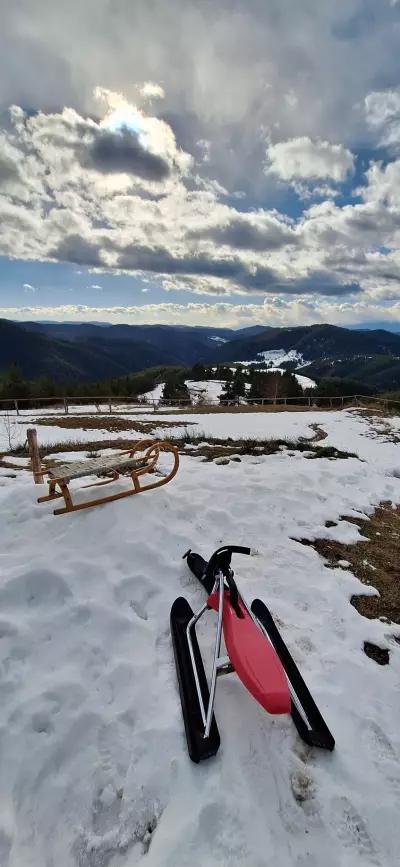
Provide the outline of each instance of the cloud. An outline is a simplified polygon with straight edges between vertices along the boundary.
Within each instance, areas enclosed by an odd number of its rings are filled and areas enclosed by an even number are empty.
[[[141,143],[137,133],[125,127],[115,132],[100,129],[96,131],[89,145],[80,151],[82,163],[104,173],[123,173],[132,174],[149,181],[159,182],[164,180],[169,176],[171,168],[167,160],[161,156],[150,151]]]
[[[400,87],[381,91],[375,91],[368,94],[365,98],[365,111],[367,123],[373,132],[377,134],[379,144],[400,151]]]
[[[0,154],[7,157],[6,181],[0,196],[0,255],[21,259],[69,263],[100,273],[133,274],[140,280],[151,274],[152,284],[169,292],[183,291],[194,296],[260,296],[289,298],[344,299],[386,297],[397,290],[398,263],[394,256],[400,237],[400,161],[370,162],[357,192],[358,200],[344,205],[335,201],[334,188],[354,164],[350,149],[320,138],[298,137],[269,146],[271,177],[303,186],[313,198],[292,218],[268,204],[268,198],[256,206],[249,196],[238,197],[208,173],[210,162],[200,168],[193,155],[180,145],[171,121],[155,115],[153,108],[145,110],[119,92],[96,87],[97,114],[85,115],[68,106],[57,110],[28,112],[14,105],[10,119],[0,132]],[[157,178],[158,168],[162,164],[166,176]],[[315,203],[315,195],[326,199]],[[265,143],[265,130],[259,140]]]
[[[91,284],[90,286],[90,290],[91,289],[102,291],[102,286],[98,284]]]
[[[135,82],[161,82],[166,96],[161,105],[164,118],[174,118],[173,128],[181,127],[187,151],[194,153],[193,141],[210,140],[210,174],[224,186],[234,189],[239,182],[263,194],[270,189],[271,179],[263,176],[261,166],[255,159],[261,129],[268,130],[283,141],[301,136],[338,141],[350,147],[360,131],[360,118],[357,108],[368,91],[381,89],[383,82],[396,82],[398,74],[398,37],[399,5],[348,0],[345,4],[324,0],[311,4],[299,4],[298,0],[286,0],[283,4],[253,0],[239,2],[201,3],[196,0],[155,0],[151,4],[119,3],[115,11],[108,0],[72,0],[51,4],[46,0],[23,0],[3,4],[0,37],[0,107],[18,103],[34,110],[57,111],[61,105],[71,105],[82,117],[96,116],[98,109],[92,90],[101,82],[105,88],[124,93],[130,102],[139,94]]]
[[[354,170],[354,158],[352,153],[341,145],[330,143],[321,139],[311,140],[307,135],[268,145],[266,150],[267,160],[265,171],[276,175],[281,179],[290,182],[296,180],[316,181],[326,179],[339,183],[344,181],[347,174]]]
[[[100,247],[94,242],[87,240],[76,234],[72,234],[62,238],[57,246],[49,251],[49,258],[63,262],[72,262],[75,264],[96,267],[100,267],[104,263],[101,254]]]
[[[150,324],[176,324],[236,327],[242,327],[254,324],[262,324],[283,327],[292,325],[332,322],[342,325],[356,325],[361,322],[373,322],[379,319],[392,323],[400,324],[400,300],[394,300],[385,304],[360,301],[333,303],[327,298],[316,303],[311,298],[291,299],[283,299],[278,296],[266,299],[263,303],[237,304],[222,302],[212,304],[191,302],[187,304],[165,303],[125,306],[97,306],[77,305],[5,307],[0,308],[0,317],[9,318],[23,321],[27,319],[62,321],[99,321],[115,323]]]
[[[251,250],[259,252],[278,249],[287,245],[292,245],[298,243],[298,238],[293,230],[283,221],[273,217],[261,214],[260,219],[255,215],[232,215],[226,224],[207,227],[203,230],[193,230],[189,233],[190,237],[199,238],[203,237],[209,238],[218,244],[222,244],[236,249]]]
[[[164,99],[165,95],[165,92],[161,85],[151,81],[145,81],[139,90],[140,96],[146,100],[160,99]]]

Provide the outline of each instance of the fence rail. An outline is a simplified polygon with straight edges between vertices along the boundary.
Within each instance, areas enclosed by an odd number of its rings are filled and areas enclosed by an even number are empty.
[[[67,415],[72,407],[82,407],[82,410],[75,410],[74,415],[87,414],[88,410],[85,406],[94,406],[96,412],[102,414],[106,412],[113,414],[129,414],[128,405],[132,412],[148,407],[154,410],[166,408],[199,408],[203,409],[215,407],[241,406],[288,406],[292,405],[307,408],[345,408],[350,405],[374,405],[387,411],[392,404],[400,409],[400,400],[393,400],[388,397],[359,395],[346,395],[342,396],[322,397],[324,396],[286,397],[250,399],[241,398],[236,401],[230,400],[216,400],[201,401],[194,403],[188,400],[172,400],[130,397],[104,396],[78,398],[65,396],[44,398],[40,397],[0,399],[0,416],[9,415],[10,410],[18,416],[25,412],[42,409],[48,406],[59,410],[59,414]]]

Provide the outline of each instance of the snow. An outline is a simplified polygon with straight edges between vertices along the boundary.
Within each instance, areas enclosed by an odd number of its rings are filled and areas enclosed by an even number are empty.
[[[189,390],[190,395],[193,402],[204,397],[205,401],[218,404],[220,396],[225,387],[225,380],[211,380],[199,381],[185,380],[186,384]]]
[[[224,439],[229,437],[235,440],[248,438],[263,439],[279,438],[296,439],[301,436],[313,438],[314,432],[309,425],[315,423],[324,423],[328,416],[327,412],[262,412],[254,413],[246,411],[241,413],[234,412],[212,413],[174,413],[172,421],[187,424],[191,434],[197,436],[201,435],[204,439],[211,438],[219,438]],[[155,434],[170,438],[182,436],[182,428],[160,429],[155,428]],[[343,420],[343,415],[339,412],[334,414]],[[156,423],[154,417],[148,416]]]
[[[374,435],[368,420],[355,413],[218,414],[187,416],[211,436],[228,430],[230,436],[311,435],[310,424],[317,421],[329,436],[324,442],[356,452],[363,460],[307,460],[301,453],[243,456],[241,462],[222,465],[183,455],[177,478],[163,489],[76,514],[54,518],[51,505],[35,503],[42,490],[22,468],[14,478],[0,477],[0,646],[1,650],[0,867],[134,867],[264,867],[271,863],[284,867],[397,867],[400,836],[397,807],[400,790],[399,678],[400,648],[393,639],[400,627],[363,618],[349,603],[352,593],[375,591],[360,584],[348,569],[328,569],[314,550],[293,540],[326,536],[346,542],[358,539],[358,528],[342,516],[368,515],[381,500],[400,503],[400,480],[392,474],[399,461],[399,446]],[[196,611],[204,602],[203,592],[180,558],[189,546],[206,556],[226,541],[250,546],[256,553],[251,557],[237,557],[234,565],[239,586],[249,602],[258,595],[269,605],[337,741],[335,753],[327,754],[305,747],[289,719],[265,715],[232,674],[218,682],[216,713],[223,744],[216,758],[198,767],[187,756],[169,629],[169,611],[174,598],[184,594]],[[390,649],[390,664],[382,669],[362,652],[365,639]],[[212,613],[197,631],[206,662],[212,653],[215,619]],[[71,431],[52,429],[53,433],[69,439]],[[327,519],[338,522],[327,530]],[[114,490],[127,486],[122,479]]]
[[[301,386],[303,389],[314,388],[316,387],[316,382],[310,378],[303,375],[302,375],[295,373],[295,377],[297,381]]]
[[[223,344],[227,342],[227,339],[217,336],[213,336],[215,337],[210,337],[210,340],[214,341],[218,343]]]
[[[304,360],[303,355],[296,350],[290,350],[278,349],[276,350],[269,350],[256,353],[256,358],[250,361],[238,361],[234,364],[240,364],[244,366],[248,366],[254,364],[259,364],[262,360],[271,367],[276,367],[284,363],[291,362],[296,362],[298,366],[305,366],[311,362]]]
[[[141,396],[149,400],[153,400],[158,401],[160,400],[162,396],[165,383],[163,382],[157,385],[151,390]]]

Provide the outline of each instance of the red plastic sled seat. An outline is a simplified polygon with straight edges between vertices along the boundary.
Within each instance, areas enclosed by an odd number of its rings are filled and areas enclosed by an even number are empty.
[[[249,614],[239,598],[238,603],[243,616],[239,618],[229,601],[229,592],[225,590],[225,601],[222,621],[225,644],[229,658],[237,674],[247,689],[261,706],[270,714],[283,714],[291,712],[291,699],[287,679],[281,663],[274,649]],[[219,593],[213,592],[208,599],[208,606],[218,612]]]

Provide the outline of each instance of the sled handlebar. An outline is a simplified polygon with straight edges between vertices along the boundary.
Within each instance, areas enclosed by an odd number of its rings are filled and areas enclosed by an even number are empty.
[[[232,545],[225,545],[215,551],[211,556],[208,562],[206,570],[206,577],[209,578],[214,576],[218,568],[225,574],[227,575],[229,570],[232,554],[237,553],[246,555],[250,555],[251,549],[247,547]]]
[[[235,553],[250,555],[250,548],[246,547],[233,545],[231,546],[227,545],[220,548],[215,551],[208,562],[204,578],[210,582],[214,581],[218,571],[222,572],[230,591],[230,602],[236,613],[239,617],[243,616],[240,611],[238,600],[239,596],[237,586],[233,576],[233,572],[230,567],[232,554]]]

